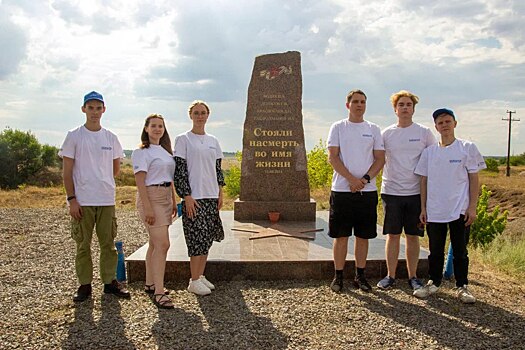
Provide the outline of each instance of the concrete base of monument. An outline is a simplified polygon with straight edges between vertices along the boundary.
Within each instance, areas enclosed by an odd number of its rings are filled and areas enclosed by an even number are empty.
[[[235,221],[233,211],[222,211],[221,216],[225,231],[225,240],[214,243],[210,251],[205,275],[210,281],[245,280],[302,280],[306,279],[323,280],[332,280],[334,273],[332,247],[333,239],[327,236],[328,226],[328,211],[318,211],[315,222],[280,222],[272,226],[268,220],[254,221],[250,223]],[[168,281],[188,281],[190,276],[189,263],[181,222],[178,218],[170,228],[170,248],[168,253],[165,278]],[[386,239],[381,232],[382,227],[378,226],[378,236],[370,241],[366,273],[372,283],[387,275],[384,250]],[[145,257],[147,244],[126,258],[129,282],[145,280]],[[265,228],[285,232],[306,232],[307,237],[303,239],[285,235],[256,239],[249,239]],[[351,279],[354,275],[354,238],[350,237],[349,242],[345,276]],[[406,278],[405,242],[402,238],[397,274],[397,278]],[[418,276],[425,277],[428,270],[427,250],[421,249]]]
[[[300,202],[252,201],[242,201],[238,199],[234,202],[234,220],[241,221],[268,220],[268,212],[280,212],[280,221],[316,221],[316,202],[312,199],[309,201]]]

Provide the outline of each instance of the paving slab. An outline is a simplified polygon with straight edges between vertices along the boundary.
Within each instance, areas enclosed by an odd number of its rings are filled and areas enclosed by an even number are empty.
[[[260,220],[249,222],[234,220],[234,211],[220,211],[225,233],[225,240],[214,243],[209,253],[206,275],[209,280],[248,280],[331,279],[333,275],[332,245],[333,239],[328,236],[328,211],[316,211],[316,222],[283,221],[273,224],[265,220]],[[181,219],[177,219],[170,227],[170,248],[168,252],[165,279],[169,281],[183,281],[189,278],[189,259],[184,238]],[[367,265],[367,277],[378,278],[386,275],[385,248],[386,238],[382,233],[382,227],[378,226],[378,236],[370,241]],[[126,258],[129,282],[145,279],[145,256],[149,244],[145,244]],[[349,237],[347,263],[345,267],[345,275],[351,277],[355,268],[354,259],[354,237]],[[402,237],[397,275],[400,278],[406,278],[405,241]],[[421,248],[418,275],[425,276],[428,268],[428,251]],[[269,237],[263,238],[257,237],[266,232],[273,233]],[[292,237],[296,233],[305,238]],[[283,233],[275,236],[275,231]]]

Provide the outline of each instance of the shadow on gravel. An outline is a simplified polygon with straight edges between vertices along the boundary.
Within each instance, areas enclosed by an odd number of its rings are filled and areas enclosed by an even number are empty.
[[[155,339],[158,350],[185,349],[201,349],[208,348],[202,345],[206,338],[206,332],[204,331],[200,317],[192,313],[189,313],[176,307],[175,309],[169,310],[158,309],[158,318],[152,326],[152,335]]]
[[[274,327],[269,319],[255,315],[248,310],[241,291],[218,291],[208,296],[196,298],[205,320],[200,315],[186,312],[176,307],[174,310],[158,310],[159,319],[152,326],[152,334],[156,341],[158,349],[229,349],[233,350],[254,349],[286,349],[288,345],[288,338]]]
[[[287,336],[275,328],[270,319],[256,315],[251,312],[246,304],[244,297],[240,290],[232,289],[228,294],[212,294],[207,297],[202,297],[198,299],[201,310],[209,326],[207,334],[210,343],[202,348],[215,349],[237,349],[241,350],[246,349],[288,349],[289,340]],[[216,344],[211,348],[209,344]]]
[[[525,342],[525,319],[521,316],[479,301],[472,305],[461,304],[456,298],[450,295],[439,294],[431,297],[425,301],[428,306],[423,306],[405,302],[394,298],[386,292],[374,292],[370,294],[365,294],[361,292],[351,292],[347,295],[366,303],[366,308],[372,312],[392,320],[402,326],[411,328],[425,334],[441,347],[460,350],[471,349],[513,349],[522,347]]]
[[[70,325],[68,336],[63,342],[62,349],[135,349],[135,346],[127,338],[125,332],[125,323],[121,316],[121,308],[119,299],[111,295],[102,294],[101,299],[101,315],[98,323],[95,323],[93,314],[94,310],[94,303],[92,298],[82,303],[76,304],[74,315],[75,322]]]

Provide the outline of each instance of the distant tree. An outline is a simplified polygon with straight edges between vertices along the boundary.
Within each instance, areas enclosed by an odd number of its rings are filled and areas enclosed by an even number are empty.
[[[516,166],[525,165],[525,153],[524,153],[520,155],[518,155],[510,156],[510,160],[509,162],[511,166]],[[500,163],[501,165],[505,165],[507,162],[507,157],[503,157],[501,158],[500,159]]]
[[[16,164],[14,161],[13,157],[10,156],[8,143],[0,136],[0,167],[3,169],[0,172],[0,188],[9,188],[16,187],[15,182],[14,176],[16,173]]]
[[[56,152],[58,151],[56,148],[48,145],[42,146],[31,132],[25,132],[18,130],[14,130],[10,128],[6,128],[0,134],[0,166],[4,169],[0,173],[0,188],[15,188],[24,183],[42,169],[47,166],[53,166],[57,164]]]
[[[60,166],[62,163],[60,158],[58,154],[59,149],[57,147],[44,144],[46,145],[42,145],[42,149],[41,158],[43,166],[51,167]]]

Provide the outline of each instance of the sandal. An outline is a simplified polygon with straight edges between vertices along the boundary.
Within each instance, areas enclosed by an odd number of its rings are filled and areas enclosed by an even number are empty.
[[[169,297],[164,294],[154,294],[152,298],[153,303],[159,308],[162,309],[174,309],[174,306],[171,299]],[[161,296],[160,297],[157,301],[157,296]]]
[[[145,285],[145,290],[143,291],[147,294],[153,295],[155,291],[155,289],[154,284],[150,285]],[[165,289],[164,288],[164,293],[165,295],[169,295],[169,290]]]

